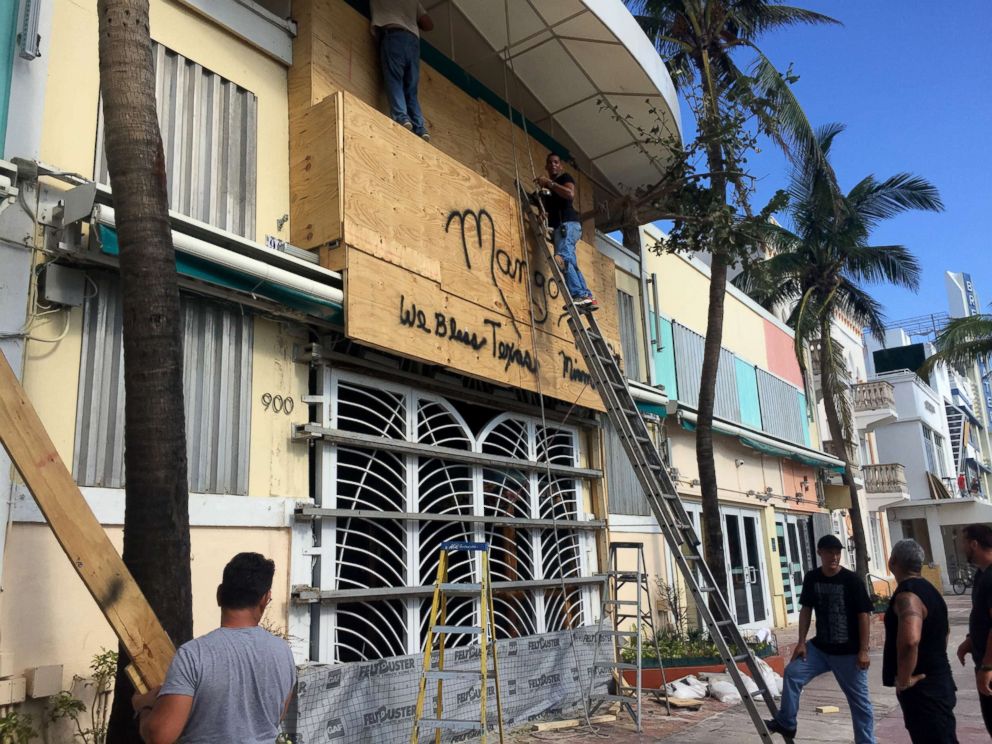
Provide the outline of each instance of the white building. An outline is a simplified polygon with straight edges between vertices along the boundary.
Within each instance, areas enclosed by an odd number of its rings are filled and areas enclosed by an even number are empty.
[[[887,509],[892,539],[913,538],[923,546],[929,560],[940,567],[943,580],[947,585],[957,568],[964,565],[964,558],[957,553],[954,541],[958,528],[969,523],[992,521],[992,506],[984,489],[970,490],[970,480],[964,478],[964,489],[959,483],[959,464],[979,453],[967,432],[979,428],[970,408],[972,399],[966,379],[955,371],[938,368],[929,380],[923,380],[914,371],[933,350],[929,343],[912,343],[906,331],[895,329],[887,334],[884,346],[870,340],[868,347],[867,364],[875,379],[892,385],[898,420],[884,424],[875,431],[875,441],[880,459],[898,459],[903,463],[909,499]],[[954,430],[949,423],[949,415],[964,418]]]

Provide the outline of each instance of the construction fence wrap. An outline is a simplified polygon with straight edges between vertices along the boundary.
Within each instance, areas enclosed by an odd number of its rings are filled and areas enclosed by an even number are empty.
[[[308,665],[300,668],[296,696],[283,727],[293,744],[408,744],[411,737],[423,660],[422,654],[340,665]],[[597,628],[585,627],[579,629],[497,641],[497,646],[504,725],[507,731],[533,721],[582,716],[583,698],[589,694]],[[480,720],[481,680],[467,676],[466,680],[444,680],[443,718]],[[479,645],[446,648],[445,670],[480,670]],[[600,647],[593,694],[605,693],[611,672],[602,664],[612,656],[612,639],[604,634]],[[492,731],[496,724],[495,684],[490,675],[487,687],[487,722]],[[479,731],[442,731],[442,742],[464,742],[478,739]],[[424,712],[426,718],[436,717],[436,681],[428,684]],[[421,730],[420,742],[434,741],[434,730]]]

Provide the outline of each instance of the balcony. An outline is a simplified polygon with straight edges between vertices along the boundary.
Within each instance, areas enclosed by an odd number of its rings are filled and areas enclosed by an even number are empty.
[[[868,465],[862,467],[865,482],[866,502],[870,510],[874,512],[910,499],[910,494],[903,465],[896,463]]]
[[[859,431],[870,431],[898,420],[893,385],[886,381],[875,380],[870,382],[856,384],[852,386],[853,405],[855,413],[855,423]]]

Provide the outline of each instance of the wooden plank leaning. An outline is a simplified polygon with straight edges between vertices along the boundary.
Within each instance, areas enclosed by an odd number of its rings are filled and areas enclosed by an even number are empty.
[[[70,561],[126,650],[132,662],[127,672],[138,691],[162,684],[175,650],[172,642],[86,501],[55,448],[35,410],[4,356],[0,352],[0,440]]]

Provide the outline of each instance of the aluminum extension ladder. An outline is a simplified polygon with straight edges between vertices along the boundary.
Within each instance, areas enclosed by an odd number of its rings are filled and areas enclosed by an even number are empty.
[[[576,306],[568,290],[548,239],[546,221],[533,207],[530,195],[518,184],[520,203],[536,246],[544,251],[565,303],[563,310],[577,347],[586,362],[590,376],[603,401],[607,414],[619,437],[621,443],[680,572],[694,600],[700,616],[723,661],[762,742],[772,744],[772,738],[753,696],[748,691],[737,663],[744,664],[772,716],[777,714],[777,705],[761,674],[752,651],[742,636],[722,591],[718,588],[701,551],[701,542],[676,488],[629,390],[627,382],[592,313]]]
[[[591,696],[589,711],[591,716],[605,703],[619,702],[635,723],[639,734],[642,729],[642,699],[643,647],[645,635],[651,639],[661,672],[663,690],[667,685],[656,630],[643,546],[641,542],[612,542],[609,546],[608,569],[604,586],[592,668],[597,671],[600,665],[610,668],[613,676],[613,693]],[[634,551],[636,564],[633,570],[621,570],[620,551]],[[600,648],[605,637],[611,640],[612,659],[599,663]],[[634,663],[623,661],[624,639],[632,639],[634,643],[626,648],[636,654]],[[620,594],[625,587],[632,587],[636,590],[635,599],[621,599]],[[636,677],[634,685],[627,684],[623,671],[632,671]],[[628,621],[634,621],[633,630],[623,630],[622,625]],[[667,712],[671,714],[667,694],[664,699]],[[604,626],[609,617],[612,629],[605,631]]]
[[[489,547],[486,542],[448,541],[442,543],[424,649],[424,658],[410,743],[418,744],[422,728],[433,731],[435,744],[440,744],[442,730],[479,731],[481,744],[487,743],[487,693],[490,654],[492,659],[492,678],[495,690],[499,743],[504,744],[504,734],[497,657],[492,591],[489,564]],[[463,680],[480,680],[480,719],[452,719],[443,717],[443,682]],[[480,648],[480,670],[446,670],[444,666],[445,656],[445,640],[448,635],[478,635]],[[478,583],[448,583],[448,554],[455,551],[465,551],[480,554],[480,579]],[[449,596],[478,597],[480,624],[476,626],[459,626],[447,625],[447,600]],[[437,681],[435,718],[424,718],[424,708],[428,681]],[[437,639],[438,664],[436,669],[431,668],[435,635]]]

